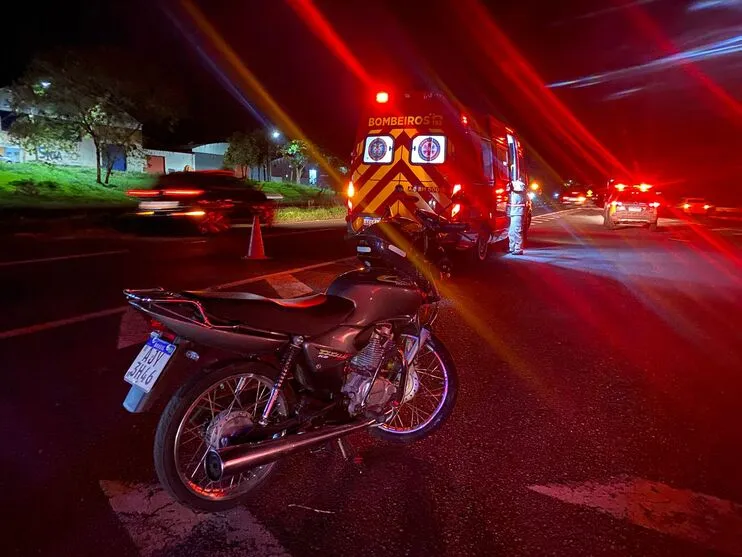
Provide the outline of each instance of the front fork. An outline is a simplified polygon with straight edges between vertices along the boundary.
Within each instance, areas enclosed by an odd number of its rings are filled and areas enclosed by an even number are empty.
[[[429,340],[431,333],[427,327],[420,327],[418,335],[406,334],[400,335],[404,341],[404,345],[402,353],[403,364],[402,375],[400,381],[400,386],[397,397],[397,409],[404,402],[407,386],[407,382],[409,375],[409,371],[412,367],[415,359],[421,348]]]

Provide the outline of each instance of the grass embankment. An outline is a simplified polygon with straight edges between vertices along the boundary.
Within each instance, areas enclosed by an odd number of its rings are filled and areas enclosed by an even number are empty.
[[[340,219],[345,217],[347,212],[346,208],[342,206],[329,206],[325,207],[280,207],[276,213],[276,217],[275,222],[295,222],[325,220]]]
[[[27,207],[42,208],[90,206],[133,205],[134,201],[126,196],[126,190],[132,188],[148,188],[154,183],[154,176],[139,172],[113,172],[108,185],[96,184],[96,172],[94,168],[59,166],[43,163],[0,163],[0,207]]]

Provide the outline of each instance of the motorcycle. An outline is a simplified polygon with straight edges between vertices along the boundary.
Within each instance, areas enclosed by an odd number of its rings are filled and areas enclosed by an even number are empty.
[[[268,478],[279,459],[364,430],[381,440],[406,444],[427,437],[440,427],[454,407],[458,386],[457,372],[449,351],[430,329],[436,319],[439,296],[435,283],[441,272],[431,262],[441,253],[435,238],[461,230],[459,225],[445,222],[433,214],[420,214],[420,223],[389,218],[371,226],[353,239],[363,267],[337,276],[324,293],[291,299],[273,299],[246,292],[124,290],[129,304],[152,319],[151,336],[124,376],[131,386],[123,406],[132,413],[162,410],[154,441],[154,462],[159,481],[176,501],[200,511],[221,511],[235,506]]]

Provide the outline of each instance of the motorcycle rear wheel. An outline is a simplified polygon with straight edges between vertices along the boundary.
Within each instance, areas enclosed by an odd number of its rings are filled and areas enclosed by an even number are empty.
[[[240,420],[257,422],[264,407],[274,381],[274,369],[251,361],[231,365],[197,376],[194,380],[178,389],[163,412],[157,427],[154,446],[154,462],[158,478],[165,489],[175,500],[194,509],[210,512],[222,511],[236,506],[250,492],[266,480],[276,463],[270,463],[218,482],[207,480],[204,467],[204,459],[211,442],[209,438],[217,424],[222,423],[230,415],[238,415]],[[273,411],[274,415],[286,417],[289,411],[285,399],[281,393]]]
[[[432,334],[428,341],[420,350],[413,364],[418,383],[415,395],[409,400],[401,404],[396,415],[386,423],[369,430],[373,436],[391,442],[403,444],[411,443],[427,437],[440,428],[452,412],[458,394],[458,377],[452,357],[442,342]]]

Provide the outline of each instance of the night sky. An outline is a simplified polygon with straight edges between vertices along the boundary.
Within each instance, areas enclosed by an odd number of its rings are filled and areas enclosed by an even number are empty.
[[[477,0],[314,0],[316,4],[373,80],[394,89],[444,83],[462,102],[497,113],[519,130],[531,147],[560,173],[577,175],[589,167],[575,149],[557,149],[561,124],[538,117],[533,102],[508,75],[510,60],[487,34],[486,19],[503,32],[548,88],[623,166],[650,181],[711,185],[715,189],[742,190],[742,0],[647,0],[599,2],[485,1],[487,18],[472,9]],[[187,92],[189,116],[173,134],[146,128],[156,143],[172,145],[225,139],[232,131],[257,127],[254,110],[265,116],[253,92],[233,89],[239,82],[176,2],[70,0],[47,8],[31,17],[26,6],[4,8],[2,42],[4,55],[0,83],[12,82],[35,52],[64,45],[118,44],[141,55]],[[342,156],[351,151],[362,102],[370,93],[358,77],[314,34],[285,0],[201,0],[198,4],[223,37],[289,115],[314,141]]]

